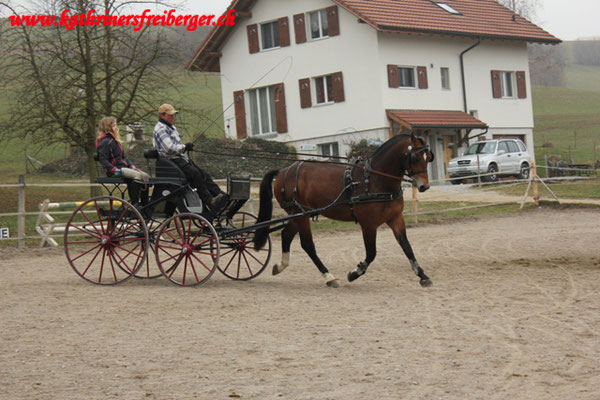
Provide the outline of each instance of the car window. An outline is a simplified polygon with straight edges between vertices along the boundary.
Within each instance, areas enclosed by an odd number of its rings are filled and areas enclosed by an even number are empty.
[[[517,146],[515,142],[513,141],[509,141],[507,142],[506,142],[508,146],[509,152],[514,153],[519,151]]]
[[[496,142],[480,142],[474,144],[470,146],[468,150],[465,154],[467,155],[478,154],[493,154],[495,150],[496,146]]]
[[[498,150],[499,151],[503,150],[508,153],[509,152],[507,142],[505,141],[503,141],[499,143]]]
[[[517,142],[517,143],[519,147],[522,152],[526,152],[527,151],[525,145],[520,141]]]

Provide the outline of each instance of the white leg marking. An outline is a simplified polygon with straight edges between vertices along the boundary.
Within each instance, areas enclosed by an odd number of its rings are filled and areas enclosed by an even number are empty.
[[[277,274],[282,272],[283,270],[289,266],[290,254],[289,252],[283,252],[282,255],[281,263],[274,266],[274,270],[273,274]]]

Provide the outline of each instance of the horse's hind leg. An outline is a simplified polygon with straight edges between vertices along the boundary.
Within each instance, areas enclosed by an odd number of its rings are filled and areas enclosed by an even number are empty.
[[[421,286],[426,287],[432,286],[433,283],[420,266],[415,257],[411,246],[407,238],[405,222],[403,216],[401,215],[393,221],[387,223],[393,231],[396,238],[410,262],[414,272],[420,279]]]
[[[298,231],[295,221],[292,220],[281,232],[282,246],[282,258],[280,263],[273,266],[272,273],[274,275],[281,273],[285,268],[289,266],[291,244],[294,238]]]
[[[294,221],[297,225],[300,236],[302,247],[322,274],[326,281],[327,286],[336,288],[339,287],[339,282],[328,270],[317,255],[312,236],[310,225],[310,221],[308,217],[303,217]]]
[[[366,257],[364,261],[359,263],[356,268],[356,269],[348,273],[348,277],[347,278],[350,283],[365,273],[367,269],[371,262],[375,259],[376,255],[376,243],[377,227],[368,225],[361,225],[361,226],[366,253]]]

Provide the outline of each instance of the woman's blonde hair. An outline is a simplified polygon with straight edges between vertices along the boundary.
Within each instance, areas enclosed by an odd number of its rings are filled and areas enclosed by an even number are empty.
[[[98,141],[105,133],[110,133],[117,142],[121,143],[121,139],[118,126],[114,131],[112,127],[113,123],[116,123],[116,119],[112,116],[102,117],[98,127],[97,138]]]

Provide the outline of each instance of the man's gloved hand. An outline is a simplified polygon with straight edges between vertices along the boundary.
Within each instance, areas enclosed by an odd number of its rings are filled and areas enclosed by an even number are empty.
[[[114,170],[114,176],[118,176],[116,177],[122,176],[122,172],[120,168],[118,168]]]
[[[183,150],[188,151],[193,151],[194,149],[194,143],[190,143],[192,142],[185,144],[185,149]]]

